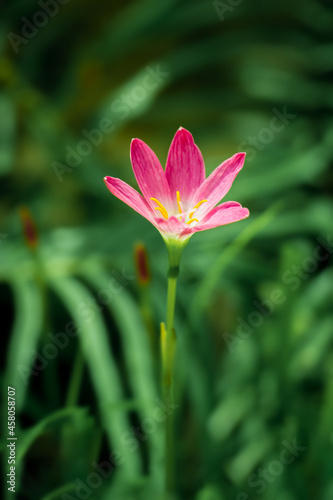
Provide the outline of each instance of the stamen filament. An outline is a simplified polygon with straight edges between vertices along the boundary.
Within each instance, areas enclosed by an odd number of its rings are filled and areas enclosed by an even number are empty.
[[[151,200],[156,202],[158,205],[158,207],[155,207],[155,210],[159,210],[165,219],[168,219],[168,213],[164,206],[155,198],[150,198]]]
[[[193,213],[194,215],[194,211],[201,206],[201,204],[205,203],[206,202],[208,201],[206,200],[202,200],[198,202],[194,207],[192,212],[190,213],[189,217],[191,220]]]
[[[182,210],[180,202],[181,201],[180,198],[180,194],[178,190],[177,193],[177,202],[180,215],[182,212]]]
[[[181,213],[182,215],[182,209],[181,204],[180,195],[179,191],[176,192],[177,198],[177,202],[180,215]],[[181,221],[181,216],[180,219]]]
[[[155,207],[154,209],[160,211],[162,215],[166,220],[168,219],[168,215],[166,211],[163,209],[159,207]]]
[[[191,224],[191,223],[196,221],[197,223],[198,221],[198,219],[194,218],[192,218],[185,223],[187,224]]]

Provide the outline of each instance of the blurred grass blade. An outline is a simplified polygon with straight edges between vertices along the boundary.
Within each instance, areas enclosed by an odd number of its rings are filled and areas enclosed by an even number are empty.
[[[58,488],[50,493],[43,497],[42,500],[59,500],[59,498],[67,498],[63,496],[68,493],[68,498],[71,498],[71,491],[72,492],[77,488],[77,484],[76,482],[72,482]]]
[[[0,120],[0,175],[7,174],[11,168],[13,163],[15,148],[15,126],[16,128],[15,112],[13,102],[6,94],[2,93],[0,96],[0,116],[6,116],[5,120]],[[1,63],[5,65],[5,62]]]
[[[154,419],[154,415],[157,407],[156,399],[158,395],[158,389],[152,361],[151,350],[148,340],[148,333],[145,329],[137,307],[130,295],[124,289],[119,282],[119,288],[111,290],[112,296],[107,306],[116,322],[121,334],[123,348],[130,384],[139,405],[138,411],[140,416],[141,422],[145,419]],[[163,467],[162,461],[163,453],[163,443],[161,438],[163,434],[163,424],[154,421],[157,427],[149,436],[147,442],[151,455],[150,460],[151,474],[154,479],[159,485],[162,479]],[[109,290],[110,280],[108,276],[102,268],[97,268],[84,275],[96,290]]]
[[[17,279],[11,283],[14,293],[16,311],[14,327],[10,341],[7,358],[7,366],[4,376],[3,396],[5,401],[7,401],[7,396],[8,386],[13,387],[15,391],[16,415],[19,415],[23,408],[26,398],[28,387],[29,376],[34,359],[34,354],[42,328],[43,314],[43,303],[40,289],[36,283],[31,281]],[[17,462],[16,469],[16,484],[18,490],[19,488],[21,469]],[[20,432],[19,420],[16,417],[16,434]],[[8,437],[7,421],[5,421],[4,435]],[[4,470],[7,471],[8,464],[6,460]],[[10,493],[6,488],[6,495],[10,498]],[[5,409],[8,406],[3,403]]]
[[[52,414],[41,420],[35,425],[24,431],[20,435],[18,441],[16,460],[16,463],[20,463],[35,440],[51,425],[57,423],[59,424],[64,423],[68,420],[75,418],[86,418],[88,414],[88,410],[85,408],[65,408],[58,411]]]
[[[87,318],[82,312],[82,306],[88,303],[92,303],[94,299],[88,289],[76,280],[67,278],[52,281],[52,286],[68,309],[79,330],[79,337],[84,357],[88,366],[95,391],[104,428],[108,436],[110,447],[120,453],[123,460],[121,467],[122,472],[133,478],[139,474],[140,466],[138,454],[134,452],[124,443],[125,439],[131,428],[129,420],[125,412],[115,407],[124,397],[116,363],[112,353],[105,324],[100,314],[96,313],[93,317]]]
[[[267,225],[273,220],[282,207],[282,203],[279,202],[259,216],[243,230],[235,240],[222,252],[205,277],[198,288],[193,298],[189,311],[189,317],[191,321],[197,319],[197,314],[204,309],[209,302],[215,286],[220,278],[222,272],[230,261],[232,261],[245,246]]]
[[[14,327],[11,338],[7,358],[7,366],[4,379],[5,385],[4,389],[7,395],[7,385],[14,387],[16,392],[16,410],[18,414],[22,410],[25,400],[27,391],[29,375],[34,359],[34,354],[42,328],[43,314],[43,303],[40,289],[37,284],[32,281],[19,280],[17,279],[12,284],[15,299],[16,311]]]

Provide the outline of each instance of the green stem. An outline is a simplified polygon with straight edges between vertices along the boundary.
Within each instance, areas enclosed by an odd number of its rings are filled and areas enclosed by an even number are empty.
[[[174,323],[177,277],[169,275],[168,282],[167,307],[166,330],[164,338],[163,355],[163,394],[168,416],[165,425],[165,488],[167,492],[172,492],[174,487],[174,469],[175,465],[174,448],[174,419],[172,414],[172,410],[174,401],[174,386],[173,367],[176,345],[176,338],[174,328]]]
[[[168,280],[166,323],[166,327],[162,322],[161,327],[161,343],[162,365],[162,383],[164,402],[168,414],[165,424],[165,488],[168,493],[174,491],[174,474],[175,464],[174,441],[174,419],[173,415],[175,391],[174,370],[174,363],[176,348],[176,336],[174,328],[175,307],[176,297],[177,280],[179,273],[179,265],[182,253],[189,240],[183,240],[168,238],[164,238],[166,245],[169,259]]]
[[[172,414],[168,411],[168,415],[165,424],[165,488],[166,492],[172,492],[174,488],[174,419]],[[167,407],[172,401],[172,389],[170,386],[169,388],[165,387],[164,390],[164,396]]]
[[[168,280],[167,306],[166,328],[169,335],[171,335],[172,331],[174,327],[174,323],[175,305],[176,295],[177,277],[169,277]]]

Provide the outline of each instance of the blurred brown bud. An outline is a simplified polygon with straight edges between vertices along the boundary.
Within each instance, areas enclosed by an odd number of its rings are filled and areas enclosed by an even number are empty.
[[[37,247],[38,239],[37,229],[35,223],[29,210],[27,207],[21,207],[19,210],[20,217],[21,219],[23,232],[26,243],[29,248],[33,250]]]
[[[142,285],[147,285],[150,281],[151,278],[150,273],[148,257],[147,251],[145,245],[142,243],[136,243],[134,250],[134,257],[135,261],[137,278],[141,286]]]

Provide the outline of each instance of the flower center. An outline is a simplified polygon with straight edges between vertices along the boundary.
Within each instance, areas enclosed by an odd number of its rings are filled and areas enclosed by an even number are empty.
[[[193,215],[198,208],[204,203],[208,201],[206,200],[202,200],[197,203],[192,209],[187,212],[183,212],[183,209],[180,197],[180,194],[178,190],[176,193],[177,200],[177,204],[179,212],[178,216],[181,221],[183,216],[185,216],[185,222],[186,224],[190,224],[194,222],[198,222],[198,218],[193,218]],[[150,199],[155,202],[158,206],[154,209],[160,211],[162,215],[165,219],[168,219],[169,217],[168,213],[165,207],[155,198],[151,197]],[[187,216],[188,213],[188,220],[186,220]]]

